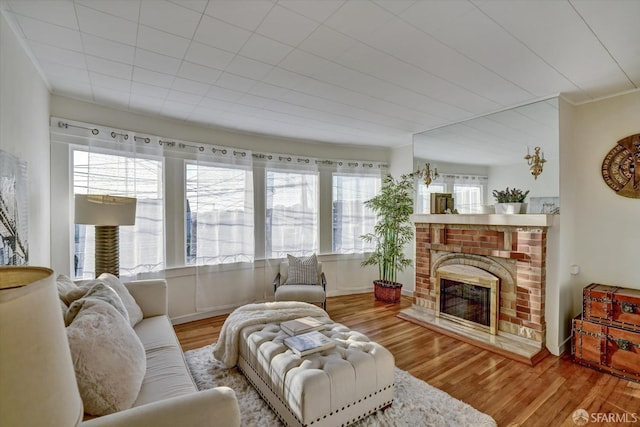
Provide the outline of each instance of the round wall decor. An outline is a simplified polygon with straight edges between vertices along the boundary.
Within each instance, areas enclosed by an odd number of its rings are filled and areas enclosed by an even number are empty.
[[[635,134],[619,140],[616,146],[607,153],[602,165],[602,176],[607,185],[619,195],[631,198],[640,198],[640,134]]]

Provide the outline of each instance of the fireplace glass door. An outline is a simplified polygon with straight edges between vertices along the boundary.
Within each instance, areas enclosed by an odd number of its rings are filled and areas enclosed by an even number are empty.
[[[489,327],[491,322],[491,288],[461,282],[453,280],[441,279],[440,296],[440,313],[445,313],[451,316]]]

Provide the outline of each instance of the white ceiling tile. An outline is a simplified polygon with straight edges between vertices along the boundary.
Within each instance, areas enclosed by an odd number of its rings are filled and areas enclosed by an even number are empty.
[[[553,93],[558,93],[571,88],[571,82],[564,77],[541,59],[537,55],[476,8],[472,6],[467,11],[456,16],[450,24],[441,26],[434,30],[429,29],[430,34],[450,47],[472,59],[524,89],[533,93],[537,96],[546,96]],[[449,13],[442,19],[449,20]],[[408,11],[414,10],[415,6]]]
[[[196,12],[185,7],[180,6],[179,3],[173,3],[162,0],[143,0],[141,6],[140,23],[175,35],[190,39],[193,37],[201,17],[201,13]]]
[[[236,56],[229,64],[226,69],[227,72],[253,79],[260,80],[264,78],[273,68],[271,65],[240,56]]]
[[[208,3],[205,14],[231,24],[251,31],[255,30],[262,21],[273,5],[272,1],[258,0],[228,1],[224,0],[213,0]]]
[[[82,42],[84,46],[84,50],[85,54],[98,56],[115,61],[128,64],[133,64],[135,53],[135,48],[131,46],[109,40],[91,35],[82,33]]]
[[[169,89],[135,81],[133,81],[131,86],[132,96],[136,96],[152,97],[159,100],[159,109],[164,99],[168,95]]]
[[[493,19],[547,62],[579,86],[589,81],[600,80],[616,80],[622,77],[622,72],[606,50],[585,24],[569,3],[561,2],[512,2],[506,3],[494,0],[483,3],[481,9]]]
[[[190,122],[191,121],[206,125],[210,125],[224,112],[221,110],[210,108],[206,108],[198,107],[192,111],[188,118]]]
[[[361,41],[365,40],[381,26],[395,16],[383,9],[374,3],[357,1],[347,2],[335,13],[325,21],[326,25],[349,36]]]
[[[171,57],[159,54],[138,48],[136,50],[134,65],[154,71],[172,75],[176,74],[180,66],[181,60]]]
[[[86,64],[84,55],[80,52],[61,48],[34,41],[30,41],[30,46],[32,51],[38,60],[42,62],[53,62],[77,68],[86,68],[87,64]]]
[[[203,13],[207,6],[209,0],[170,0],[170,2],[182,7],[190,9],[199,13]]]
[[[246,92],[253,87],[256,83],[256,81],[251,79],[242,77],[237,75],[224,72],[218,79],[215,84],[216,86],[240,92]]]
[[[212,86],[208,92],[207,91],[206,97],[222,101],[229,101],[233,102],[239,99],[243,94],[243,92],[228,89],[217,86]],[[204,100],[201,102],[205,102]]]
[[[133,67],[132,65],[114,61],[98,57],[87,55],[86,60],[87,68],[91,71],[123,79],[131,79],[133,71]]]
[[[88,72],[86,68],[77,68],[64,65],[52,62],[43,61],[40,64],[42,68],[46,75],[54,77],[59,77],[80,82],[81,83],[90,83]]]
[[[214,83],[223,71],[216,69],[192,63],[187,61],[183,61],[180,68],[178,72],[178,76],[194,81],[209,84]]]
[[[66,28],[25,17],[17,15],[16,19],[27,39],[36,41],[63,48],[82,52],[82,43],[79,31]]]
[[[234,57],[234,54],[197,42],[192,42],[184,59],[190,62],[216,69],[224,70]]]
[[[137,26],[134,22],[92,9],[80,5],[76,5],[76,11],[81,31],[114,41],[134,46],[136,42]]]
[[[184,38],[148,27],[140,24],[138,31],[137,46],[138,47],[154,52],[180,59],[182,59],[186,53],[190,43],[189,39]]]
[[[279,5],[296,12],[299,14],[318,22],[323,22],[344,4],[344,0],[325,0],[321,1],[313,0],[279,0],[277,5]]]
[[[170,90],[166,98],[167,101],[172,101],[195,106],[199,103],[203,96],[204,92],[198,95],[192,93],[188,93],[176,90]]]
[[[153,71],[143,68],[138,67],[134,67],[133,76],[133,80],[138,82],[145,83],[166,88],[171,88],[174,78],[174,76]]]
[[[374,2],[379,6],[396,15],[400,14],[413,5],[417,1],[413,0],[375,0]]]
[[[633,0],[628,1],[604,2],[572,2],[573,5],[587,22],[596,35],[624,71],[633,81],[636,87],[640,87],[640,44],[638,40],[638,16],[640,16],[640,2]]]
[[[98,86],[103,88],[112,89],[118,91],[125,92],[130,91],[131,81],[127,79],[123,79],[102,74],[94,72],[89,72],[89,76],[93,87]]]
[[[79,30],[76,18],[73,1],[69,0],[49,0],[45,2],[25,1],[10,1],[12,11],[20,15],[36,19],[42,21],[69,28],[75,30]]]
[[[75,3],[81,5],[132,21],[137,22],[139,17],[140,1],[138,0],[75,0]]]
[[[299,48],[305,51],[309,52],[327,59],[332,60],[338,57],[353,46],[357,41],[345,35],[327,27],[321,26],[314,31],[310,36],[299,45]]]
[[[248,94],[255,95],[261,97],[273,99],[279,99],[287,90],[281,87],[273,85],[263,82],[259,82],[249,90]]]
[[[272,100],[268,98],[253,95],[249,94],[244,94],[241,98],[237,100],[237,104],[245,105],[257,108],[263,108],[272,102]]]
[[[200,102],[199,106],[196,110],[201,108],[204,109],[208,109],[218,111],[225,111],[233,106],[233,101],[222,99],[222,97],[216,98],[212,98],[205,96]]]
[[[179,91],[188,93],[201,95],[207,92],[210,86],[209,84],[206,84],[195,81],[177,77],[173,82],[172,89]]]
[[[294,48],[290,46],[262,36],[258,34],[252,34],[249,39],[240,51],[239,54],[265,63],[276,65]]]
[[[291,46],[296,46],[312,33],[314,29],[318,27],[318,23],[310,19],[277,5],[270,11],[270,12],[255,32]]]
[[[205,15],[204,15],[201,20],[193,39],[207,45],[222,49],[231,52],[238,52],[251,35],[249,31],[243,29]]]

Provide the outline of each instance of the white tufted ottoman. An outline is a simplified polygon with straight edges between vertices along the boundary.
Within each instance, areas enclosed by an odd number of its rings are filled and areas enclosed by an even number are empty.
[[[394,395],[394,357],[386,348],[370,340],[364,335],[325,318],[326,327],[319,331],[336,341],[336,348],[299,358],[282,342],[288,335],[280,329],[279,323],[263,324],[245,327],[241,333],[238,366],[254,386],[287,426],[335,426],[346,425],[392,404]]]

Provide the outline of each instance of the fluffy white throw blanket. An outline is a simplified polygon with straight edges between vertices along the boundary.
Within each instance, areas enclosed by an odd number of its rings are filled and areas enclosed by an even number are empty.
[[[302,302],[286,301],[284,302],[272,302],[266,303],[250,304],[240,307],[233,311],[225,321],[221,330],[219,338],[213,349],[213,354],[214,358],[224,363],[227,368],[233,367],[237,364],[239,348],[240,333],[242,329],[248,326],[264,323],[275,323],[307,316],[318,317],[325,317],[329,318],[327,312],[317,306]]]

